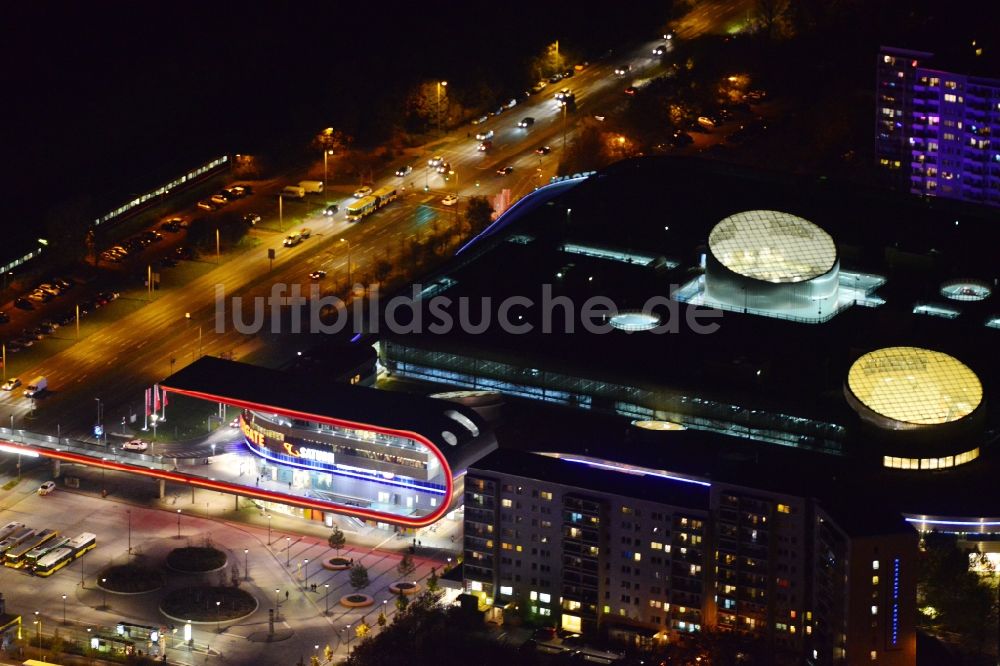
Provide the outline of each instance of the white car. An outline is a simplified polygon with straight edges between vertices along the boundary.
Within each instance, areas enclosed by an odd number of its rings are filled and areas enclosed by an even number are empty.
[[[362,186],[353,193],[353,196],[358,199],[368,196],[372,193],[373,189],[369,186]]]
[[[4,391],[12,391],[17,388],[21,385],[21,381],[17,378],[10,378],[0,386]]]
[[[52,493],[56,488],[56,483],[53,481],[46,481],[38,488],[37,493],[39,495],[47,495]]]
[[[455,205],[458,201],[458,196],[454,194],[448,194],[442,199],[441,203],[446,206],[451,206]]]
[[[143,452],[148,449],[148,444],[140,439],[134,439],[129,441],[122,444],[122,449],[128,451],[136,451]]]
[[[482,141],[494,138],[494,131],[492,130],[480,132],[475,135],[475,140]]]

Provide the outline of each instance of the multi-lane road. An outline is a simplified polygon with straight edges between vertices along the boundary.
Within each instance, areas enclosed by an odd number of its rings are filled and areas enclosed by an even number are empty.
[[[22,377],[47,376],[51,391],[33,406],[16,391],[0,396],[0,416],[5,422],[13,416],[19,427],[43,432],[84,435],[96,422],[96,397],[104,404],[104,426],[110,426],[131,410],[139,410],[144,389],[202,354],[232,353],[237,358],[260,345],[263,338],[239,334],[231,325],[216,331],[216,292],[221,287],[228,296],[267,296],[275,283],[310,285],[309,272],[319,269],[328,273],[320,283],[324,290],[346,285],[348,249],[354,278],[380,260],[398,258],[409,242],[425,234],[432,223],[443,229],[455,222],[455,209],[441,205],[443,195],[456,192],[462,198],[473,195],[493,195],[508,187],[514,200],[532,191],[555,174],[564,134],[570,135],[583,117],[603,115],[623,102],[623,91],[632,78],[655,76],[663,64],[651,55],[653,42],[639,46],[630,54],[593,64],[566,80],[555,83],[487,122],[457,130],[428,145],[421,155],[410,158],[414,171],[404,179],[391,175],[397,165],[391,165],[388,175],[372,185],[395,184],[403,194],[398,201],[358,223],[347,223],[343,211],[331,218],[302,214],[301,204],[286,203],[284,229],[278,230],[275,192],[285,183],[275,181],[241,205],[265,214],[264,222],[251,233],[260,243],[215,267],[208,263],[199,275],[185,284],[171,284],[170,272],[164,273],[163,288],[146,304],[22,372]],[[265,341],[288,355],[313,343],[306,336],[268,335]],[[313,236],[295,248],[282,248],[283,233],[292,230],[292,218],[297,226],[309,226]],[[439,154],[452,165],[456,175],[448,180],[426,168],[427,158]],[[565,87],[576,93],[576,109],[565,114],[553,95]],[[472,134],[493,129],[493,149],[482,152]],[[626,62],[633,68],[627,78],[614,76],[614,68]],[[516,127],[519,120],[529,115],[536,121],[529,129]],[[552,153],[540,157],[534,150],[541,145],[551,145]],[[509,165],[515,168],[508,176],[498,176],[495,170]],[[275,248],[273,269],[267,257],[267,248]]]

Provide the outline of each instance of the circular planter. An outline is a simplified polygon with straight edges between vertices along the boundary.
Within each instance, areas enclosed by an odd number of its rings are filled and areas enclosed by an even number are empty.
[[[97,577],[97,583],[98,587],[108,592],[119,594],[143,594],[160,589],[163,585],[163,576],[158,572],[148,568],[132,564],[112,566],[102,571]]]
[[[368,607],[374,605],[375,601],[371,596],[358,593],[346,595],[340,599],[339,603],[343,606],[350,608],[355,608]]]
[[[228,587],[195,586],[181,588],[168,593],[160,603],[159,610],[164,616],[179,622],[203,623],[207,624],[234,621],[247,617],[255,612],[259,604],[253,596],[240,588]]]
[[[421,591],[422,587],[416,582],[398,582],[390,585],[389,589],[393,594],[414,595]]]
[[[226,553],[211,547],[185,547],[174,549],[167,554],[166,565],[172,570],[183,573],[208,573],[220,570],[225,567],[227,560]]]
[[[337,557],[333,558],[330,558],[323,561],[322,565],[325,569],[337,571],[350,569],[351,565],[349,558]]]

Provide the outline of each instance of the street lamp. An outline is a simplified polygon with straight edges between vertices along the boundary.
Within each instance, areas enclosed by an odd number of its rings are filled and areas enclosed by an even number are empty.
[[[325,615],[329,615],[329,590],[330,586],[327,582],[323,585],[326,589],[325,600]]]
[[[308,565],[309,561],[308,559],[304,559],[305,579],[305,586],[308,587],[309,583],[309,574]]]
[[[272,515],[268,514],[267,516],[268,524],[268,546],[270,546],[272,542],[271,535],[271,523]]]
[[[348,647],[348,657],[350,657],[351,651],[350,644],[352,635],[351,634],[351,630],[352,624],[348,624],[345,629],[347,633]]]
[[[248,559],[248,555],[249,549],[245,548],[244,550],[245,558],[245,580],[249,580]]]
[[[160,419],[159,415],[154,412],[150,416],[150,422],[152,426],[153,430],[153,438],[151,443],[154,447],[151,451],[151,455],[155,455],[155,442],[158,422]]]
[[[34,623],[36,624],[38,645],[38,649],[40,652],[42,648],[41,633],[41,620],[39,615],[39,611],[36,610],[34,613],[35,617]]]
[[[101,578],[102,596],[102,608],[105,609],[107,608],[106,597],[106,587],[105,589],[106,578]]]
[[[347,244],[347,256],[348,288],[350,291],[353,287],[352,283],[351,260],[351,246],[350,241],[344,238],[340,238],[339,241]]]
[[[280,619],[280,598],[279,600],[280,589],[276,588],[275,591],[275,601],[276,599],[275,607],[275,611],[276,619]]]
[[[290,537],[286,537],[286,567],[290,567]]]
[[[67,625],[66,616],[66,607],[67,595],[63,593],[62,597],[63,605],[63,625]]]
[[[324,190],[327,185],[328,177],[328,156],[333,154],[333,151],[329,149],[325,149],[323,154],[324,174]]]
[[[128,531],[127,529],[128,535],[128,548],[127,552],[130,556],[132,552],[131,539],[131,509],[126,510],[127,515]]]
[[[181,509],[176,509],[177,517],[177,538],[179,539],[181,536]]]
[[[221,601],[216,601],[217,615],[217,633],[221,633]]]
[[[436,86],[437,94],[437,116],[438,132],[441,133],[442,129],[441,106],[441,93],[442,89],[448,85],[447,81],[439,81]]]

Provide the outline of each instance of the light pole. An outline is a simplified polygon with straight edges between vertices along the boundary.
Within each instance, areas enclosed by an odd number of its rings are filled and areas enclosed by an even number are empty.
[[[286,567],[290,567],[290,537],[286,537]]]
[[[442,88],[446,88],[448,84],[447,81],[438,81],[436,86],[437,94],[437,122],[439,135],[442,131],[441,102],[441,94]]]
[[[244,579],[249,581],[248,559],[248,557],[249,549],[245,548],[244,550],[245,558],[245,575]]]
[[[102,426],[102,402],[100,398],[95,398],[97,405],[97,417],[96,426]],[[102,443],[101,442],[101,434],[97,435],[98,439],[98,444]],[[103,427],[101,427],[101,432],[103,432]]]
[[[63,593],[62,597],[63,605],[63,625],[67,625],[66,616],[66,607],[67,595]]]
[[[182,510],[178,509],[176,510],[177,516],[177,538],[179,539],[181,536],[181,511]]]
[[[127,512],[128,534],[128,550],[127,552],[130,556],[132,552],[131,539],[131,510],[127,508],[126,514]]]
[[[39,615],[39,611],[36,610],[34,613],[35,617],[34,623],[36,624],[37,634],[38,649],[40,652],[42,648],[41,633],[41,620]]]
[[[304,558],[304,565],[303,563],[305,573],[304,576],[305,585],[308,589],[309,581],[309,573],[308,566],[309,560]]]
[[[330,586],[327,582],[323,585],[326,589],[325,600],[325,615],[329,615],[329,590]]]
[[[102,609],[107,609],[106,596],[106,587],[105,589],[106,578],[101,578],[102,598]]]
[[[349,294],[353,287],[352,283],[351,260],[351,246],[350,241],[344,238],[340,238],[339,242],[346,243],[347,245],[347,264],[348,282],[348,286]]]
[[[348,649],[348,657],[350,657],[351,651],[350,645],[351,641],[351,630],[352,624],[348,624],[345,628],[346,633],[347,631]]]
[[[324,189],[326,188],[328,180],[328,156],[333,154],[333,151],[329,149],[324,149],[323,159],[324,169]]]
[[[150,416],[150,422],[152,426],[153,430],[153,437],[151,441],[151,455],[155,456],[155,442],[158,422],[159,420],[159,415],[154,412]]]
[[[275,590],[275,601],[276,599],[275,607],[275,611],[276,619],[280,619],[280,600],[279,595],[281,590],[277,588]]]
[[[215,603],[217,610],[217,633],[221,633],[221,601],[216,601]]]
[[[272,515],[268,513],[267,517],[268,523],[268,545],[269,547],[272,543],[271,534],[272,532],[271,527],[271,523]]]

